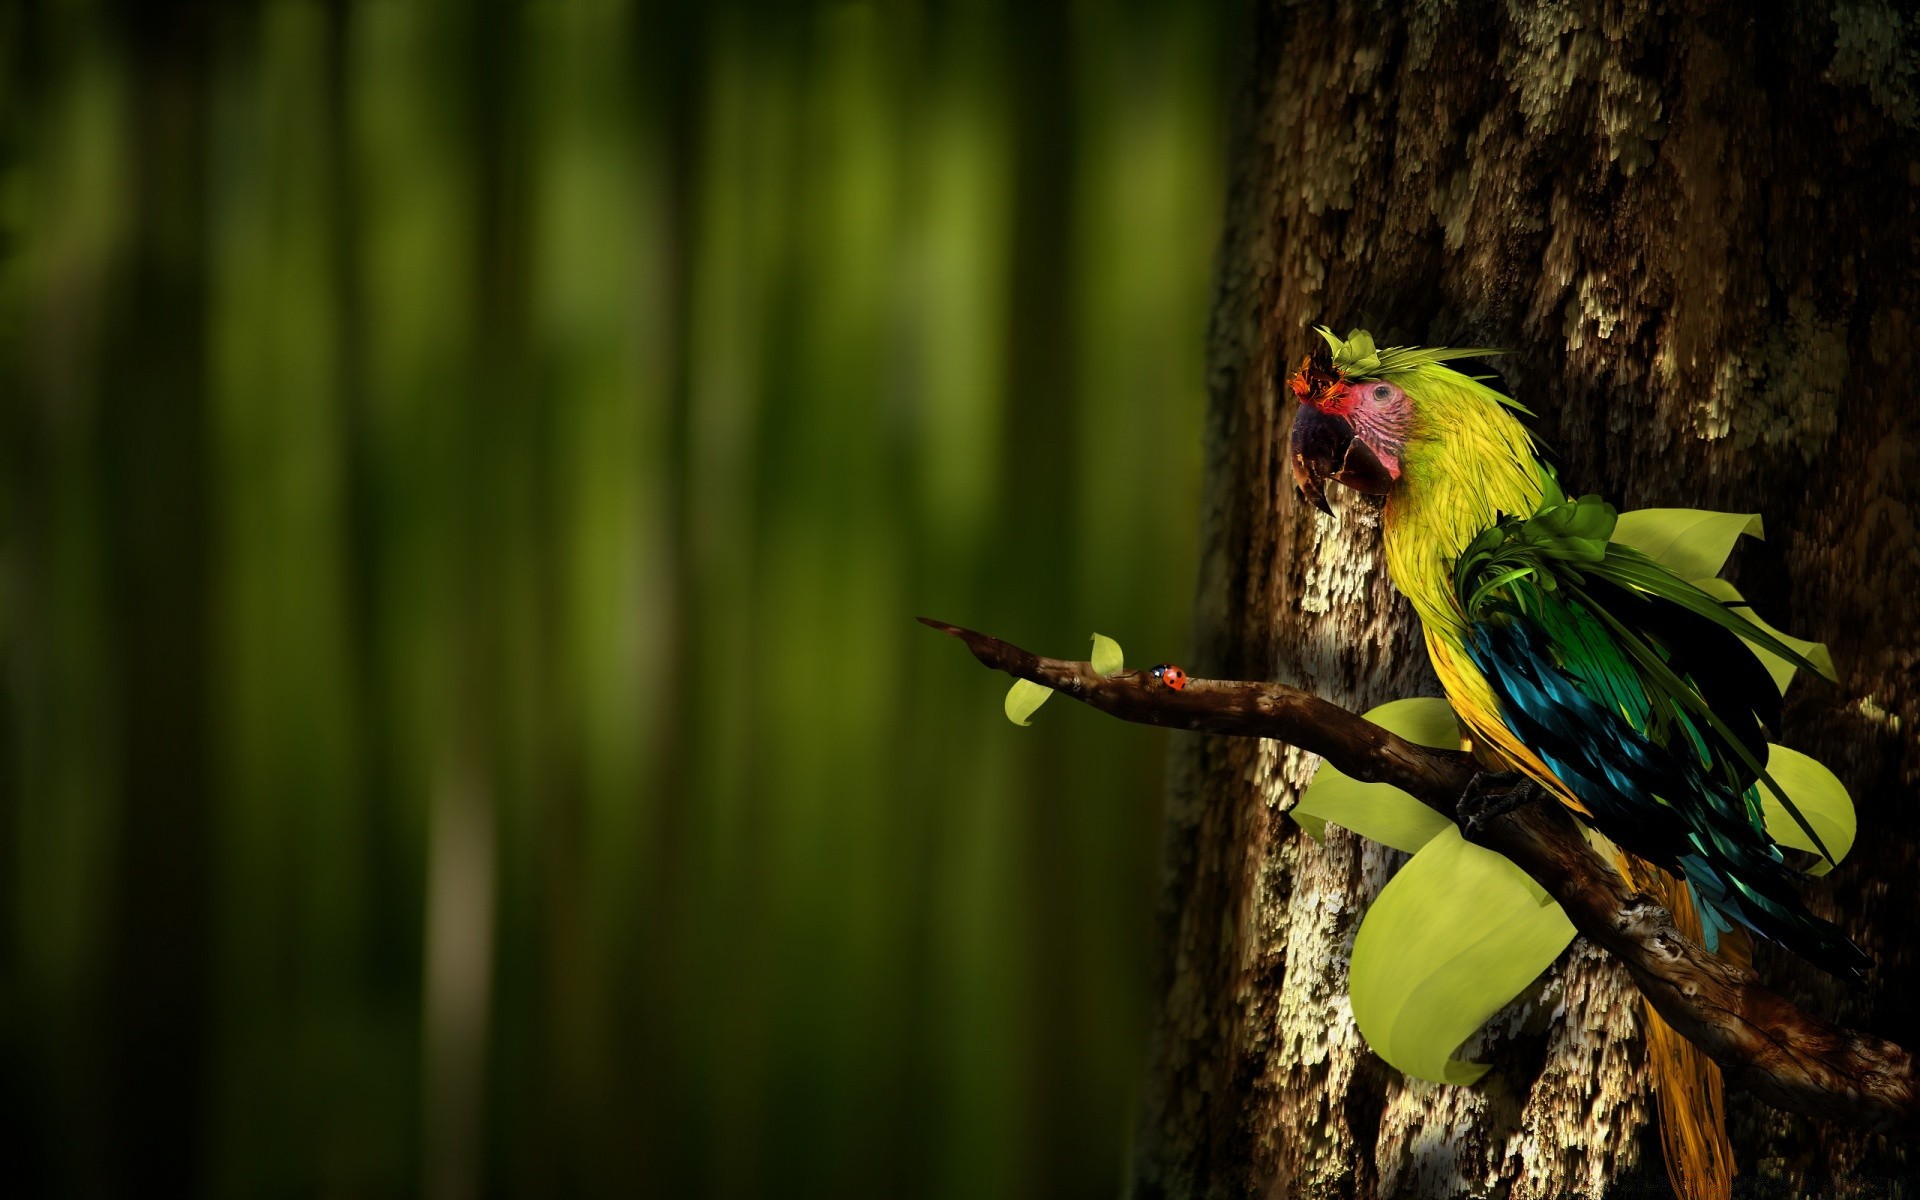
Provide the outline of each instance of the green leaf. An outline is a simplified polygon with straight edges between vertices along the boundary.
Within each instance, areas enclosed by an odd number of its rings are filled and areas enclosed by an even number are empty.
[[[1612,534],[1612,541],[1634,547],[1684,579],[1699,580],[1717,576],[1742,533],[1758,538],[1764,537],[1762,521],[1758,514],[1724,513],[1680,508],[1654,508],[1620,513]]]
[[[1045,701],[1054,694],[1052,690],[1034,682],[1022,679],[1015,682],[1005,698],[1004,707],[1008,719],[1017,725],[1029,726],[1031,717]]]
[[[1362,836],[1413,853],[1453,822],[1399,788],[1387,784],[1362,782],[1323,762],[1290,814],[1316,841],[1323,840],[1325,824],[1334,822]],[[1367,719],[1415,743],[1435,748],[1458,749],[1461,743],[1457,720],[1445,699],[1418,697],[1385,703],[1364,714]]]
[[[1557,475],[1550,467],[1542,467],[1542,499],[1539,506],[1540,510],[1565,504],[1568,500],[1558,480]]]
[[[1444,1083],[1471,1084],[1488,1068],[1451,1057],[1460,1044],[1536,979],[1571,941],[1575,930],[1557,903],[1539,904],[1534,883],[1505,857],[1465,841],[1456,825],[1447,825],[1394,876],[1364,917],[1352,951],[1349,986],[1354,1019],[1373,1051],[1408,1076]]]
[[[1727,604],[1737,615],[1799,654],[1814,666],[1819,674],[1831,681],[1838,681],[1829,650],[1824,644],[1791,637],[1781,632],[1759,618],[1732,584],[1717,578],[1701,578],[1694,581],[1695,586],[1710,596]],[[1796,665],[1761,645],[1746,641],[1748,648],[1759,657],[1783,695],[1796,672]]]
[[[1831,770],[1815,759],[1791,748],[1770,744],[1767,769],[1832,853],[1835,863],[1823,859],[1809,870],[1812,875],[1824,875],[1848,853],[1857,833],[1856,814],[1848,792]],[[1801,830],[1778,799],[1767,788],[1759,788],[1768,833],[1778,844],[1818,854],[1820,849]]]
[[[1335,354],[1335,363],[1343,372],[1351,376],[1362,377],[1367,376],[1378,370],[1380,362],[1372,336],[1367,331],[1355,329],[1350,332],[1343,350]]]
[[[1124,663],[1121,647],[1112,639],[1096,632],[1092,637],[1091,665],[1096,674],[1103,677],[1114,675],[1123,669]]]
[[[1314,329],[1328,345],[1334,367],[1344,375],[1352,378],[1371,377],[1382,365],[1370,332],[1356,329],[1351,331],[1344,341],[1324,325]]]
[[[1583,562],[1598,562],[1605,556],[1607,544],[1617,520],[1615,509],[1596,495],[1585,495],[1574,501],[1556,504],[1543,503],[1535,515],[1520,526],[1521,538],[1546,557]]]

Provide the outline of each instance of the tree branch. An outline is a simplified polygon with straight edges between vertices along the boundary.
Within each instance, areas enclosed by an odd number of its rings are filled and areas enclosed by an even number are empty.
[[[1586,842],[1571,814],[1557,804],[1539,802],[1493,818],[1468,833],[1471,839],[1506,856],[1556,898],[1577,930],[1622,961],[1647,999],[1666,1021],[1719,1064],[1727,1080],[1778,1108],[1881,1132],[1913,1133],[1917,1114],[1913,1057],[1898,1044],[1825,1022],[1763,986],[1755,972],[1715,957],[1677,932],[1666,909],[1636,890]],[[1192,679],[1179,691],[1136,669],[1101,678],[1088,663],[1046,658],[972,630],[921,617],[923,623],[959,639],[988,667],[1050,688],[1123,720],[1166,727],[1283,741],[1316,754],[1356,779],[1393,784],[1450,818],[1476,769],[1468,754],[1421,747],[1310,693],[1282,684]]]

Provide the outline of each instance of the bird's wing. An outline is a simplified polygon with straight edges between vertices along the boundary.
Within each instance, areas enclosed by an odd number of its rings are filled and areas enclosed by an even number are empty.
[[[1794,889],[1796,873],[1766,832],[1758,787],[1769,786],[1804,829],[1808,824],[1766,773],[1767,727],[1778,723],[1779,697],[1760,661],[1742,645],[1743,637],[1799,663],[1805,660],[1705,593],[1640,553],[1609,541],[1615,513],[1595,496],[1569,501],[1553,493],[1532,518],[1504,518],[1475,541],[1456,563],[1453,585],[1467,623],[1466,652],[1494,690],[1505,726],[1554,770],[1604,834],[1635,855],[1685,877],[1712,916],[1736,921],[1833,970],[1852,971],[1862,958],[1837,930],[1808,913]]]

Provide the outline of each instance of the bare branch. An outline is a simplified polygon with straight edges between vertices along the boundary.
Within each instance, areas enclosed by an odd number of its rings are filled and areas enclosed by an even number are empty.
[[[1556,898],[1578,931],[1619,958],[1660,1016],[1718,1063],[1728,1081],[1778,1108],[1881,1132],[1912,1133],[1917,1122],[1913,1057],[1897,1043],[1827,1023],[1765,987],[1754,972],[1720,959],[1677,933],[1666,910],[1631,886],[1587,843],[1570,812],[1545,802],[1491,818],[1468,836],[1507,857]],[[921,622],[959,639],[988,667],[1045,686],[1126,721],[1235,736],[1272,738],[1317,754],[1356,779],[1393,784],[1450,818],[1476,769],[1468,755],[1413,744],[1328,701],[1284,684],[1193,679],[1179,691],[1136,669],[1101,678],[1087,663],[1041,657],[1002,640],[923,617]]]

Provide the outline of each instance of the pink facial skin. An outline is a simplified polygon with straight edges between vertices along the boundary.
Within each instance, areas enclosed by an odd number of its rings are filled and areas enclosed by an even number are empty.
[[[1403,390],[1395,385],[1379,380],[1350,382],[1343,398],[1345,404],[1340,414],[1352,424],[1356,437],[1370,449],[1396,481],[1401,475],[1401,453],[1406,441],[1411,420],[1411,405]]]

